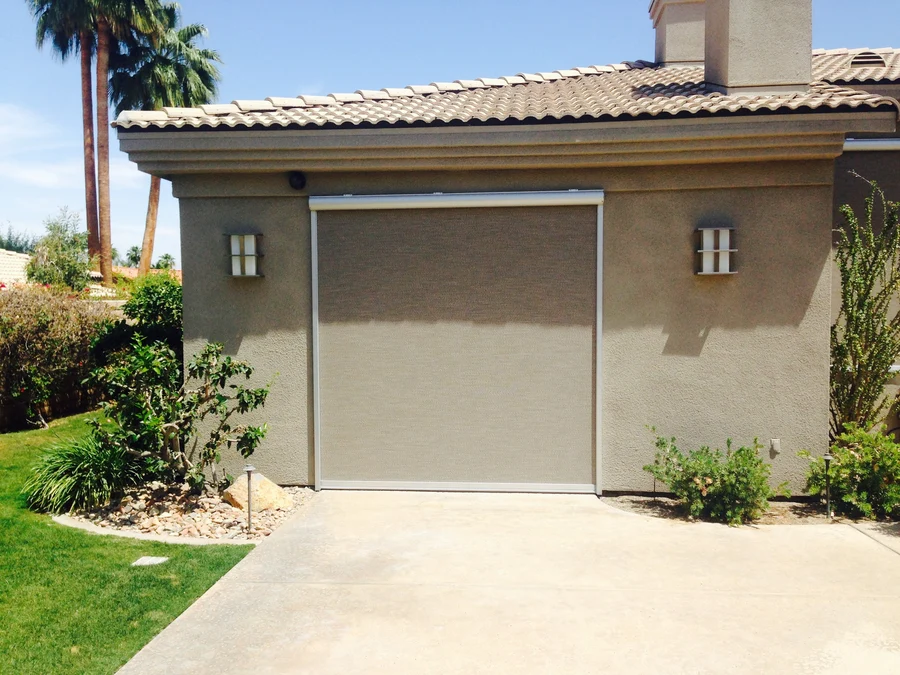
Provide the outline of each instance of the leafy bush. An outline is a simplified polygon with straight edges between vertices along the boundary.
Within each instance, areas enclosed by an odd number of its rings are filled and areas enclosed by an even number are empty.
[[[143,478],[143,472],[137,460],[122,448],[95,436],[89,436],[69,443],[57,445],[41,458],[23,489],[29,506],[35,510],[56,513],[98,506],[108,503],[113,495],[121,492],[124,488],[139,484]]]
[[[143,327],[156,327],[168,329],[176,329],[180,334],[183,323],[183,296],[181,284],[170,274],[161,273],[146,275],[137,279],[133,286],[131,299],[122,307],[125,315]]]
[[[845,432],[838,436],[831,448],[832,459],[830,469],[831,501],[835,512],[855,518],[882,518],[900,514],[900,445],[880,431],[867,432],[852,424],[848,424]],[[822,457],[812,458],[808,452],[802,452],[801,456],[811,459],[806,488],[807,492],[824,498],[826,490],[825,463]]]
[[[181,384],[180,363],[175,353],[162,343],[145,344],[138,335],[130,349],[117,355],[109,365],[97,371],[94,377],[109,399],[103,409],[116,425],[111,432],[97,425],[96,431],[111,443],[144,460],[149,471],[166,479],[186,479],[197,489],[205,483],[207,469],[211,469],[213,483],[218,481],[216,469],[222,448],[231,444],[245,459],[252,454],[266,434],[266,426],[235,424],[233,418],[263,406],[269,392],[269,388],[250,388],[232,382],[236,379],[249,379],[254,371],[248,363],[224,356],[222,344],[209,344],[187,364],[187,380]],[[197,427],[209,417],[207,440],[201,442]]]
[[[77,215],[64,208],[55,216],[45,221],[46,234],[34,245],[34,254],[26,269],[28,280],[37,283],[65,287],[80,293],[89,284],[90,259],[88,255],[87,232],[81,229],[80,221]]]
[[[890,368],[900,356],[900,315],[894,301],[900,291],[900,205],[889,201],[875,183],[869,182],[872,191],[867,200],[863,220],[859,219],[850,206],[841,206],[841,212],[846,222],[844,228],[837,231],[838,239],[835,255],[841,282],[841,303],[838,316],[831,330],[831,359],[830,436],[833,442],[850,423],[869,429],[882,421],[891,402],[885,395],[885,386],[891,377]]]
[[[22,287],[0,293],[0,428],[13,429],[42,423],[46,417],[83,410],[94,401],[91,393],[80,386],[94,366],[90,348],[93,340],[108,328],[110,316],[105,306],[68,297],[50,289],[35,287]]]
[[[123,312],[128,319],[111,324],[95,346],[98,364],[105,365],[117,354],[130,348],[137,336],[145,343],[162,342],[175,353],[178,362],[177,371],[179,378],[182,372],[183,350],[183,320],[182,287],[174,277],[165,273],[142,276],[133,281],[130,299],[123,305]]]
[[[756,520],[768,509],[768,498],[774,495],[769,485],[770,466],[764,463],[758,454],[762,446],[755,439],[753,446],[732,450],[730,438],[725,453],[705,446],[685,454],[677,448],[675,438],[666,439],[658,436],[655,443],[657,451],[653,464],[645,466],[644,470],[669,487],[691,517],[708,519],[735,525]]]

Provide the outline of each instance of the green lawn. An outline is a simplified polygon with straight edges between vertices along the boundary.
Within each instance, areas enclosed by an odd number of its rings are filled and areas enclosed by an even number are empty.
[[[90,534],[54,524],[48,516],[29,512],[19,491],[32,465],[49,444],[87,434],[86,414],[51,423],[51,429],[0,435],[0,673],[47,675],[60,673],[103,674],[113,673],[249,552],[250,546],[206,546],[171,545]],[[129,565],[143,555],[166,556],[171,559],[160,566],[134,568]]]

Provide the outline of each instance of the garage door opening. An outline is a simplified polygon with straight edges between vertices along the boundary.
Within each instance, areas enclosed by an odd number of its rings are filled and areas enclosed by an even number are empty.
[[[599,492],[602,305],[602,191],[391,196],[311,197],[313,269],[313,355],[316,489],[409,489],[558,492]]]

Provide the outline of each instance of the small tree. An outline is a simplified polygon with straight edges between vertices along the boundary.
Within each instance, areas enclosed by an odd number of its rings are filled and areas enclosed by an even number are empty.
[[[850,205],[841,206],[841,212],[846,222],[845,228],[838,231],[836,258],[841,278],[841,305],[837,319],[831,330],[831,366],[830,433],[832,442],[845,431],[850,423],[866,430],[871,429],[882,420],[890,405],[885,393],[885,386],[891,377],[890,368],[900,356],[900,314],[891,307],[900,289],[900,205],[887,200],[882,190],[873,182],[867,181],[873,189],[866,201],[864,220],[860,222]],[[881,229],[876,231],[874,223],[876,216],[881,220]]]
[[[176,354],[163,343],[146,344],[137,336],[131,349],[121,354],[108,366],[95,372],[95,377],[109,399],[103,411],[116,423],[112,431],[95,422],[95,433],[104,440],[123,448],[129,453],[143,459],[151,472],[166,478],[184,479],[197,489],[206,482],[206,471],[210,468],[214,484],[218,481],[216,466],[221,460],[221,450],[231,444],[245,459],[253,453],[266,434],[266,425],[256,426],[236,423],[234,418],[263,406],[269,393],[269,387],[250,388],[232,381],[249,379],[254,371],[249,364],[223,355],[223,344],[209,344],[186,365],[186,380],[182,383]],[[197,427],[208,417],[212,423],[204,426],[203,441]]]
[[[85,289],[89,281],[90,260],[87,246],[88,236],[86,231],[82,230],[78,216],[63,207],[57,215],[45,221],[46,234],[36,243],[33,256],[26,269],[28,280],[36,283],[66,287],[79,292]]]

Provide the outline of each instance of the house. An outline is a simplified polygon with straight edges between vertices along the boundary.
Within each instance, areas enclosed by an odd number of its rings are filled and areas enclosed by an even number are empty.
[[[19,253],[19,252],[0,249],[0,284],[7,288],[15,284],[25,283],[27,279],[26,270],[28,264],[31,258],[30,254]]]
[[[830,325],[832,321],[832,229],[834,204],[861,195],[845,169],[894,180],[898,153],[869,151],[894,147],[900,53],[893,50],[812,51],[811,0],[654,0],[649,10],[657,35],[656,60],[349,93],[123,113],[116,122],[121,146],[141,170],[171,180],[181,211],[186,354],[215,339],[264,374],[279,373],[262,416],[271,432],[253,462],[276,482],[343,488],[588,492],[653,489],[652,479],[641,470],[654,457],[649,425],[689,446],[761,440],[775,479],[801,490],[806,466],[797,451],[824,452],[828,443]]]

